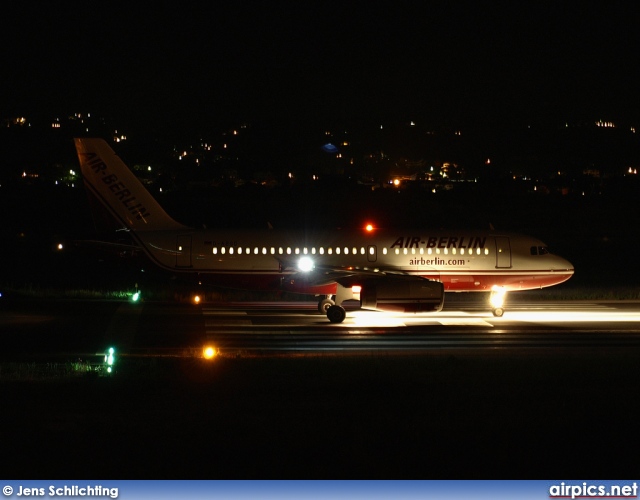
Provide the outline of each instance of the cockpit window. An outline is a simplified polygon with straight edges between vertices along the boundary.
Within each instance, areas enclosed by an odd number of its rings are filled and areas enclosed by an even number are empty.
[[[530,249],[531,255],[545,255],[549,253],[548,247],[544,246],[532,246]]]

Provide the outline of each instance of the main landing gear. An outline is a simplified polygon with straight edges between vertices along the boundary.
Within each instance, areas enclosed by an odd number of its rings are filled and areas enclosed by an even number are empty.
[[[334,300],[332,300],[331,296],[326,296],[326,297],[320,300],[318,304],[318,311],[323,314],[326,314],[329,308],[335,304]]]
[[[336,296],[327,296],[318,302],[318,311],[323,314],[325,314],[331,323],[339,323],[343,322],[346,317],[346,312],[344,308],[340,305],[336,305],[336,304],[332,297]]]
[[[346,300],[356,299],[360,298],[354,295],[352,288],[347,288],[339,284],[337,286],[336,295],[331,296],[327,295],[320,299],[318,303],[318,310],[320,313],[325,314],[331,323],[342,323],[346,317],[346,312],[341,304]]]

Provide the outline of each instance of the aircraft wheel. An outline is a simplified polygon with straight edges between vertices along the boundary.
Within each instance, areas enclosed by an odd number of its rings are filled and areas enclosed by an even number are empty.
[[[323,314],[326,314],[330,306],[335,305],[335,303],[332,299],[328,298],[327,298],[320,300],[318,304],[318,311]]]
[[[502,317],[504,313],[504,309],[502,308],[494,308],[492,311],[493,315],[496,317]]]
[[[340,306],[336,305],[331,305],[327,310],[327,317],[331,323],[339,323],[343,322],[346,317],[346,312],[344,308]]]

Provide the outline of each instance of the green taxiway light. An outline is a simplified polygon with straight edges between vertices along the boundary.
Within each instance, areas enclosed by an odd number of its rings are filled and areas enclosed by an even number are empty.
[[[115,351],[113,347],[110,347],[105,355],[105,360],[104,360],[107,367],[107,372],[110,373],[115,362]]]

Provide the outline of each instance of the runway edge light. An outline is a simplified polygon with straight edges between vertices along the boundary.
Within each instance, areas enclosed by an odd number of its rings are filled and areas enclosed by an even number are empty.
[[[214,347],[210,346],[205,346],[203,349],[203,357],[208,360],[210,360],[214,358],[217,354],[216,350]]]

